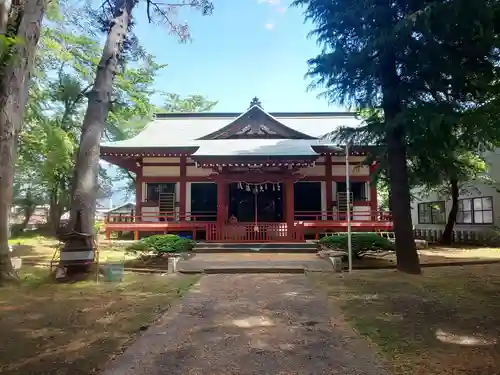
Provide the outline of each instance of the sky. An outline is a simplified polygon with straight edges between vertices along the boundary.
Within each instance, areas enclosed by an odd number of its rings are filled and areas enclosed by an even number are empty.
[[[311,79],[303,77],[307,71],[307,60],[321,52],[314,39],[306,37],[312,28],[312,24],[305,24],[301,8],[290,8],[291,0],[212,0],[215,7],[212,16],[202,16],[198,11],[188,10],[179,14],[177,20],[189,24],[192,41],[186,44],[180,44],[174,35],[170,35],[167,26],[148,23],[144,5],[134,11],[136,23],[134,30],[144,48],[156,58],[156,62],[169,65],[162,70],[155,82],[156,90],[183,95],[200,94],[218,103],[212,111],[223,112],[244,112],[254,96],[258,97],[267,112],[341,111],[339,106],[329,106],[325,99],[317,99],[318,91],[307,91]],[[135,200],[119,189],[112,197],[113,205]],[[104,200],[102,204],[108,205],[109,201]],[[162,103],[157,97],[157,105]]]
[[[220,112],[237,112],[245,110],[254,96],[258,97],[266,111],[336,111],[342,108],[328,105],[325,100],[316,98],[320,91],[308,92],[309,78],[304,78],[307,68],[307,59],[317,56],[319,49],[314,39],[306,37],[312,28],[311,24],[305,24],[301,8],[289,8],[290,0],[213,0],[215,8],[212,16],[201,16],[200,12],[188,9],[178,15],[176,20],[188,23],[193,41],[181,45],[175,36],[169,34],[168,26],[148,24],[144,5],[135,11],[136,24],[135,33],[147,51],[156,57],[157,62],[168,65],[159,75],[156,81],[156,89],[182,95],[201,94],[218,103],[214,110]]]

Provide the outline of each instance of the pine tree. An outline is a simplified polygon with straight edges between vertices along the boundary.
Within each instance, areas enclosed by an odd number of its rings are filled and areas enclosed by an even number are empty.
[[[368,134],[375,131],[386,152],[385,160],[390,189],[390,205],[393,215],[398,270],[417,274],[421,272],[412,232],[409,179],[407,155],[412,136],[423,132],[419,126],[426,124],[425,128],[443,135],[447,131],[441,131],[444,122],[452,124],[453,118],[461,120],[465,129],[472,129],[475,122],[473,112],[484,111],[485,105],[493,106],[492,92],[497,92],[498,76],[495,64],[498,59],[497,17],[498,13],[498,2],[457,0],[451,2],[441,1],[366,0],[361,2],[345,0],[295,0],[294,5],[305,6],[305,16],[315,24],[312,34],[323,47],[322,52],[316,57],[309,60],[309,76],[314,79],[312,86],[325,88],[324,94],[329,101],[352,105],[357,109],[381,110],[370,117],[370,123],[365,130]],[[465,109],[469,110],[468,118],[461,116]],[[479,131],[486,132],[486,125]]]

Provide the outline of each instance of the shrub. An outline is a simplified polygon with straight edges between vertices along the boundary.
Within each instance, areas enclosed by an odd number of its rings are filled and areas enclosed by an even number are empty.
[[[192,250],[195,244],[193,240],[181,237],[176,235],[169,234],[167,235],[155,235],[145,238],[137,243],[134,247],[142,249],[137,251],[143,251],[148,248],[150,251],[154,251],[157,255],[161,255],[165,253],[169,253],[184,252]]]
[[[394,244],[386,238],[382,237],[375,233],[366,233],[354,232],[352,235],[352,251],[355,257],[361,258],[366,252],[373,251],[389,251],[394,250]],[[341,234],[323,237],[319,242],[323,245],[329,248],[347,252],[348,250],[348,237],[346,232]]]

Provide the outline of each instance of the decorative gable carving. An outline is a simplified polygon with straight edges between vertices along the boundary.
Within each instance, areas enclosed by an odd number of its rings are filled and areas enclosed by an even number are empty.
[[[283,124],[263,110],[257,98],[252,99],[253,105],[245,112],[226,126],[214,132],[199,138],[201,140],[230,139],[315,139],[315,138],[290,128]]]

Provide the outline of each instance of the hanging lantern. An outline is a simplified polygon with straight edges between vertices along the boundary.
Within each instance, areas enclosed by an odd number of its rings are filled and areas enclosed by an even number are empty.
[[[239,190],[243,190],[243,187],[241,182],[237,182],[239,183],[237,185]]]
[[[277,185],[277,189],[279,192],[281,188],[279,182]]]
[[[264,189],[267,191],[268,188],[267,183],[264,185]]]
[[[260,188],[260,192],[263,192],[264,190],[264,189],[263,185],[260,185],[259,188]]]
[[[246,184],[246,191],[249,192],[251,191],[250,185],[248,184]]]
[[[273,184],[272,187],[273,187],[272,190],[275,191],[275,184]]]

